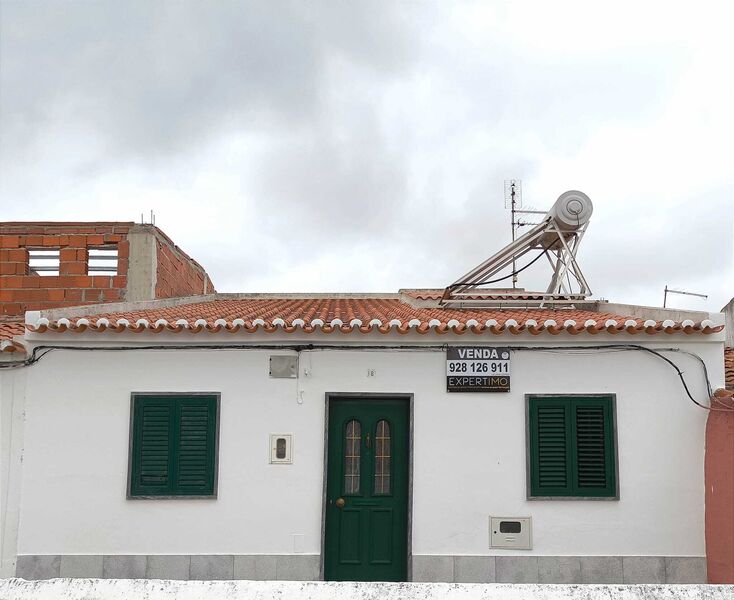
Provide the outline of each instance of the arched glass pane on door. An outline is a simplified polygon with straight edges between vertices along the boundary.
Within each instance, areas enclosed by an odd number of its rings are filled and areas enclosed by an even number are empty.
[[[352,420],[347,423],[345,434],[345,445],[344,493],[347,494],[355,494],[359,493],[360,485],[360,463],[361,441],[361,424],[356,420]]]
[[[374,490],[374,494],[389,494],[391,482],[391,436],[389,423],[385,420],[381,420],[377,423],[375,441],[375,467]]]

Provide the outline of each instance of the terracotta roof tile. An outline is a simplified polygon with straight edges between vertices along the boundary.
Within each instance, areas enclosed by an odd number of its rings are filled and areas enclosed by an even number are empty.
[[[11,352],[24,351],[24,347],[19,343],[14,341],[14,337],[21,336],[25,333],[25,330],[23,322],[15,320],[9,321],[2,320],[4,321],[0,321],[0,351],[7,352]]]
[[[88,329],[98,331],[190,331],[196,333],[206,330],[211,332],[244,330],[251,333],[261,328],[268,333],[280,330],[287,332],[301,331],[308,333],[318,330],[328,333],[337,330],[345,333],[356,331],[367,333],[374,331],[406,333],[410,331],[462,334],[467,332],[501,334],[507,332],[516,334],[526,331],[532,334],[565,332],[576,334],[581,332],[638,333],[710,333],[722,330],[709,321],[657,322],[629,316],[578,310],[528,309],[517,310],[483,309],[416,308],[396,297],[322,297],[298,298],[257,296],[253,297],[225,298],[172,306],[166,305],[127,312],[102,313],[70,319],[40,320],[34,325],[26,325],[30,331],[84,331]]]

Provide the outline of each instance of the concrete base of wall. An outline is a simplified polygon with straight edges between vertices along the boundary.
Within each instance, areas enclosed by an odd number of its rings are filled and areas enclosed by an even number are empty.
[[[320,559],[318,555],[294,555],[22,555],[17,557],[16,576],[28,580],[39,580],[57,578],[155,579],[190,580],[264,580],[313,581],[319,579]]]
[[[581,557],[525,556],[453,556],[417,555],[412,558],[412,581],[419,582],[475,583],[608,584],[679,584],[706,583],[706,557],[670,557],[638,556],[612,557],[590,556]],[[28,580],[68,578],[207,580],[265,580],[314,581],[320,579],[320,557],[316,555],[290,555],[22,555],[17,558],[16,576]]]
[[[589,584],[680,583],[707,583],[706,557],[607,556],[431,556],[413,556],[413,582],[493,583]]]
[[[95,598],[102,600],[127,600],[131,598],[146,598],[150,600],[181,598],[228,600],[242,600],[254,598],[265,600],[287,598],[291,600],[378,600],[535,600],[539,599],[578,600],[601,600],[613,597],[617,600],[729,600],[734,592],[734,586],[674,585],[586,586],[563,585],[453,584],[440,583],[406,584],[335,582],[267,582],[237,581],[233,582],[201,581],[194,582],[147,580],[56,579],[51,581],[26,581],[18,579],[0,580],[0,598],[7,600],[42,600]]]

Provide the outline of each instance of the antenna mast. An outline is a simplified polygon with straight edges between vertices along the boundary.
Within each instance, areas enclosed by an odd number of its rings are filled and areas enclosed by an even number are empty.
[[[509,207],[511,211],[511,234],[513,245],[516,238],[516,230],[519,224],[516,220],[516,212],[518,208],[522,208],[522,187],[521,180],[510,179],[504,181],[505,208]],[[512,268],[512,288],[515,289],[517,284],[516,261],[513,253]]]
[[[516,215],[525,214],[546,215],[547,211],[542,211],[531,209],[527,210],[523,209],[522,188],[522,181],[518,179],[512,179],[504,181],[505,208],[510,208],[511,214],[511,227],[512,245],[516,240],[520,227],[537,225],[539,223],[530,223],[522,220]],[[513,253],[512,266],[512,290],[517,289],[518,273],[516,266],[516,257]]]

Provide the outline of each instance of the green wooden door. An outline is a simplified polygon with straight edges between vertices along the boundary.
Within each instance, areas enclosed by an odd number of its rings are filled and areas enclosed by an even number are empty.
[[[325,550],[325,579],[347,581],[405,581],[407,577],[408,467],[409,453],[409,404],[407,400],[393,399],[331,399],[329,407],[329,418]]]

